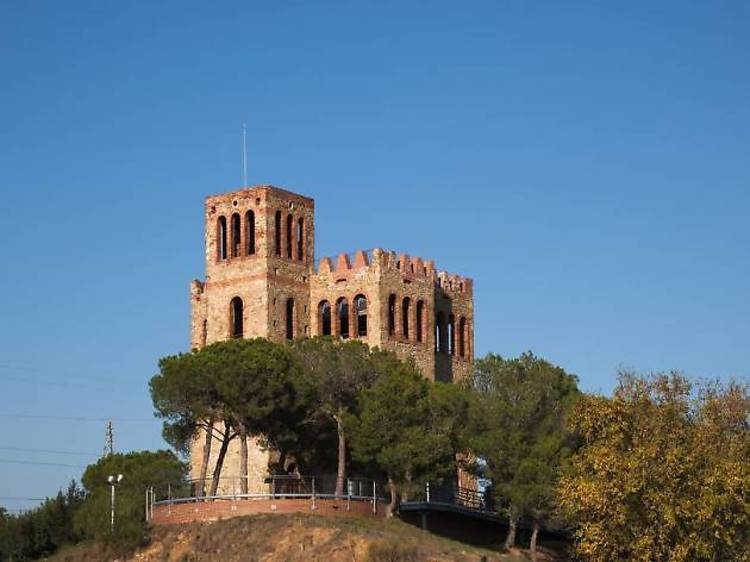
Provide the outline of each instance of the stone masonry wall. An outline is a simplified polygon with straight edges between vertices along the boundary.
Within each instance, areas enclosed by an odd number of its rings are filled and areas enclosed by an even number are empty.
[[[205,238],[206,280],[191,282],[191,347],[197,348],[233,337],[237,327],[233,299],[241,299],[241,338],[265,337],[275,341],[323,334],[320,303],[327,302],[331,310],[331,335],[340,336],[342,332],[337,303],[344,298],[348,306],[348,337],[360,338],[369,345],[391,350],[401,357],[413,359],[426,378],[452,382],[469,374],[473,358],[473,285],[470,279],[437,271],[432,261],[380,249],[338,255],[335,261],[324,257],[315,269],[314,203],[312,199],[270,186],[263,185],[207,197],[205,204]],[[254,443],[250,447],[251,487],[263,479],[271,454]],[[239,443],[236,439],[227,452],[224,473],[229,477],[238,473]],[[203,436],[197,435],[191,451],[193,477],[198,476]],[[366,299],[366,334],[361,334],[355,302],[359,295]],[[221,444],[214,440],[210,469]]]

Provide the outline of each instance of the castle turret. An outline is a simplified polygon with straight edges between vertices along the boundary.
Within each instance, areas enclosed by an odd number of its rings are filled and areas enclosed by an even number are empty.
[[[265,337],[274,340],[297,337],[309,333],[309,323],[306,319],[309,305],[309,279],[314,261],[314,200],[270,186],[258,186],[207,197],[205,204],[206,283],[194,284],[191,290],[193,313],[192,346],[197,347],[232,337]]]

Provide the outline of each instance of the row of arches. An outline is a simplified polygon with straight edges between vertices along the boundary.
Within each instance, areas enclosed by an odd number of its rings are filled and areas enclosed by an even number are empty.
[[[230,338],[240,338],[244,337],[244,303],[240,297],[233,297],[230,302]],[[293,339],[296,331],[296,307],[294,298],[286,298],[285,307],[285,317],[284,321],[285,331],[285,338],[289,340]]]
[[[217,220],[217,258],[222,261],[230,257],[236,257],[253,255],[256,251],[256,223],[254,211],[250,210],[245,213],[244,222],[244,233],[243,231],[241,214],[237,213],[232,213],[228,225],[226,216],[220,216]]]
[[[254,211],[250,210],[245,213],[244,218],[238,213],[233,213],[229,219],[223,215],[217,218],[217,259],[221,261],[242,256],[248,256],[256,254],[256,219]],[[282,248],[282,230],[284,221],[281,211],[276,211],[274,219],[274,253],[278,256],[284,255],[290,259],[305,260],[305,237],[304,218],[300,217],[295,220],[293,214],[288,214],[286,218],[285,236],[286,248]]]
[[[467,321],[465,317],[461,316],[458,321],[458,329],[456,329],[456,322],[455,317],[452,313],[447,315],[440,310],[436,315],[435,330],[435,351],[443,353],[453,356],[466,357],[467,353]]]
[[[346,297],[339,297],[333,305],[327,300],[320,301],[317,308],[318,320],[318,334],[324,336],[333,335],[346,339],[352,337],[366,337],[368,333],[368,300],[364,294],[357,294],[352,301],[352,310]],[[424,300],[417,300],[413,306],[411,297],[404,297],[399,301],[395,294],[391,294],[388,299],[387,318],[388,337],[396,337],[396,325],[400,328],[399,336],[406,340],[425,341],[426,309]],[[457,323],[454,314],[446,314],[442,311],[438,311],[435,316],[435,352],[463,358],[468,355],[468,323],[464,316],[460,316]],[[240,297],[234,297],[230,302],[230,338],[244,338],[244,303]],[[286,339],[292,340],[296,332],[296,307],[294,298],[289,297],[285,302],[284,330]],[[410,313],[414,306],[414,314]]]
[[[319,335],[335,335],[345,339],[351,337],[366,337],[368,333],[368,302],[366,296],[358,293],[353,300],[353,311],[351,316],[348,298],[341,297],[335,301],[335,305],[333,308],[328,300],[322,300],[318,305],[318,329]],[[354,325],[350,326],[353,318]]]
[[[305,247],[304,217],[300,217],[296,220],[291,213],[286,216],[285,236],[286,246],[285,251],[282,247],[282,225],[283,219],[281,211],[276,211],[274,219],[274,251],[277,256],[284,254],[289,259],[296,259],[300,261],[304,261]]]
[[[388,336],[394,337],[398,336],[406,340],[414,340],[421,343],[425,341],[426,309],[424,300],[417,300],[415,305],[409,296],[400,299],[394,294],[390,294],[388,299],[387,318]],[[435,316],[435,351],[454,356],[467,357],[467,321],[465,317],[461,316],[458,321],[458,326],[456,330],[456,321],[454,315],[438,311]]]
[[[425,314],[425,304],[423,300],[417,300],[414,306],[414,317],[412,321],[412,299],[409,297],[404,297],[399,301],[395,294],[389,294],[387,310],[387,322],[388,334],[391,338],[396,336],[397,324],[400,330],[399,335],[407,340],[414,339],[418,342],[424,342],[424,327],[426,323]]]

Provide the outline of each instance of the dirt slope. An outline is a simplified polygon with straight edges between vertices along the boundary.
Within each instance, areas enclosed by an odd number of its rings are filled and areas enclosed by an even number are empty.
[[[84,544],[62,551],[50,558],[50,562],[102,562],[116,560],[120,562],[187,562],[210,561],[235,562],[317,561],[334,562],[412,562],[488,561],[517,562],[530,559],[525,553],[502,554],[472,547],[438,537],[401,522],[364,519],[325,518],[300,514],[296,515],[263,515],[235,518],[213,523],[202,523],[154,528],[149,546],[129,555],[107,555],[100,545]]]

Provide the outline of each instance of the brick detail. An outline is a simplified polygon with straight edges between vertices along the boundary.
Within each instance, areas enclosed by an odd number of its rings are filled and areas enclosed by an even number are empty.
[[[309,513],[330,516],[384,518],[386,505],[383,501],[376,502],[376,509],[374,513],[371,501],[351,500],[316,499],[313,505],[312,499],[242,499],[234,500],[228,499],[201,502],[159,505],[154,506],[152,523],[157,525],[180,524],[200,521],[204,522],[241,516],[270,513],[286,514],[295,513]]]

